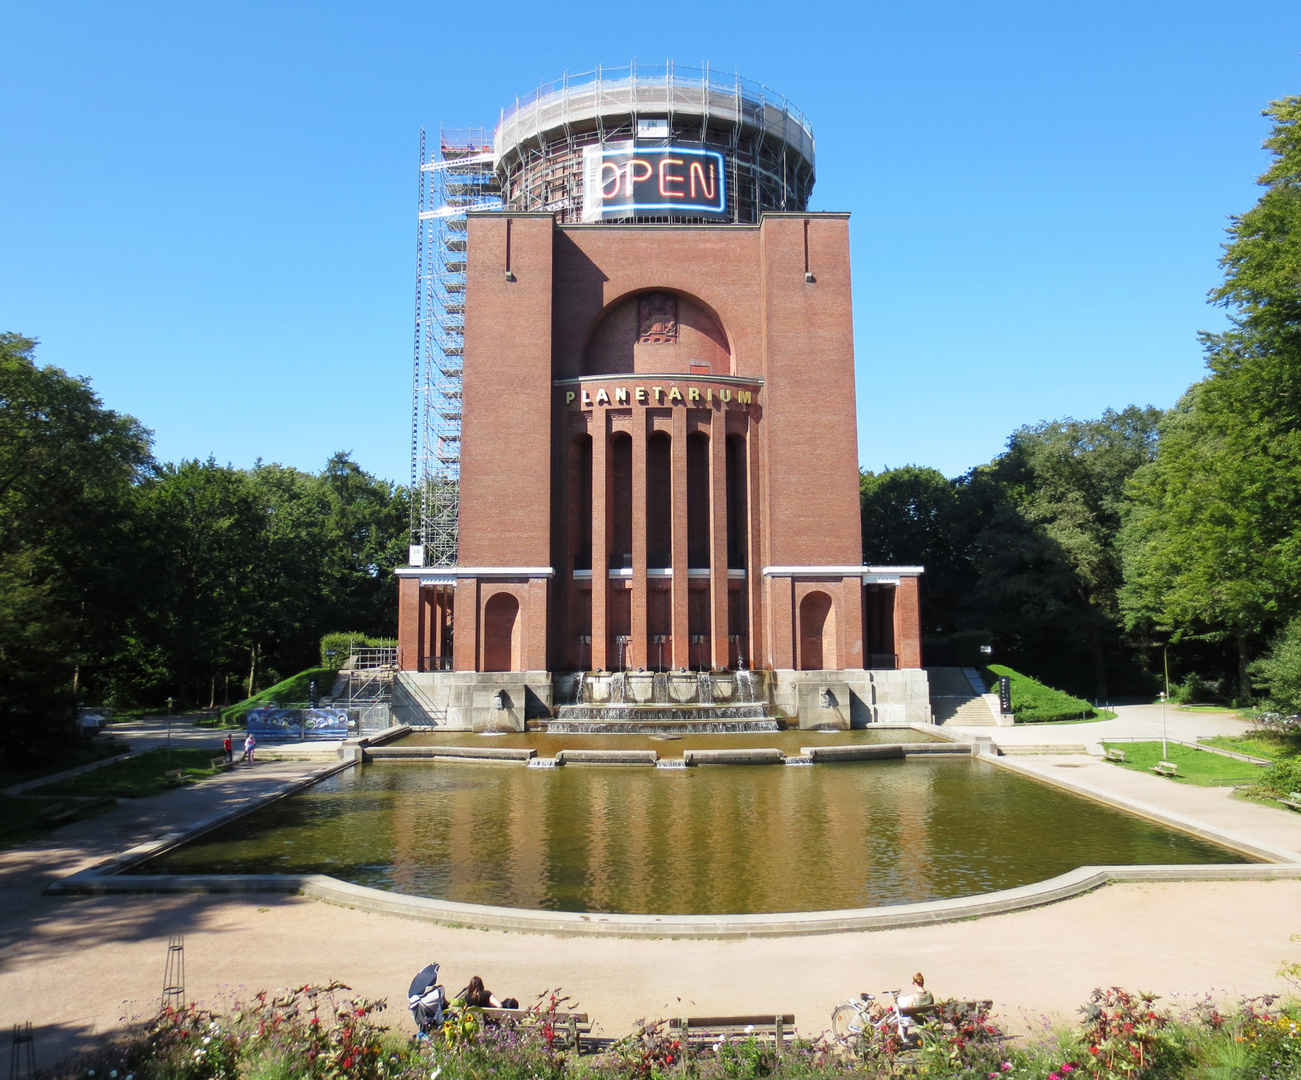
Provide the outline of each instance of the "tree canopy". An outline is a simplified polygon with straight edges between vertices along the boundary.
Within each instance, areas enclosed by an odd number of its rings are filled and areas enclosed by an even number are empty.
[[[36,340],[8,332],[0,335],[0,738],[11,753],[25,754],[70,728],[77,701],[106,704],[202,703],[267,682],[312,663],[321,634],[343,628],[386,637],[396,624],[396,593],[391,571],[404,560],[409,518],[408,492],[368,474],[341,451],[316,475],[269,463],[242,470],[210,460],[159,464],[151,454],[151,433],[133,418],[105,408],[86,380],[35,362]]]

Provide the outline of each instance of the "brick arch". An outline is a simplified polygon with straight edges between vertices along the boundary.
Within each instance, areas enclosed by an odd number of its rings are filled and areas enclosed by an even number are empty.
[[[734,373],[733,352],[729,335],[715,311],[699,297],[671,288],[641,289],[622,296],[604,307],[589,326],[584,343],[582,374],[589,375],[666,374],[701,374],[728,375]],[[660,298],[671,299],[676,309],[674,340],[639,341],[643,328],[643,303],[655,306]]]
[[[488,599],[484,607],[483,671],[522,671],[520,651],[521,627],[519,599],[511,593],[499,592]]]
[[[799,604],[799,649],[798,666],[800,670],[839,669],[837,651],[836,614],[834,601],[828,593],[820,591],[806,593]]]

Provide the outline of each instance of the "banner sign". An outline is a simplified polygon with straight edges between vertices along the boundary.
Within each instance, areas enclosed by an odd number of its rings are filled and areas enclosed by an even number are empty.
[[[349,722],[347,709],[300,709],[265,706],[250,710],[247,716],[248,731],[260,742],[319,740],[341,740],[349,736]]]
[[[999,688],[1000,710],[1003,715],[1007,715],[1012,713],[1011,691],[1010,676],[999,676]]]
[[[673,215],[728,221],[723,154],[704,148],[701,144],[681,143],[651,147],[625,142],[584,147],[584,195],[582,221],[591,222],[637,216]]]

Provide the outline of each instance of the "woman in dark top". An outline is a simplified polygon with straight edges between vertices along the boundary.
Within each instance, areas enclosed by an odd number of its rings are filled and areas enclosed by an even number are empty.
[[[476,975],[471,978],[468,986],[458,996],[464,1000],[467,1006],[481,1008],[503,1008],[502,1003],[497,997],[487,990],[480,976]]]

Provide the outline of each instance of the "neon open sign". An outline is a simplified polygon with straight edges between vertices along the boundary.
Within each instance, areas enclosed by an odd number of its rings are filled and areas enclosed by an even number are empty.
[[[666,215],[726,219],[727,214],[723,157],[721,153],[695,146],[681,144],[652,148],[623,144],[584,147],[584,221],[596,221],[639,215],[655,216]]]

